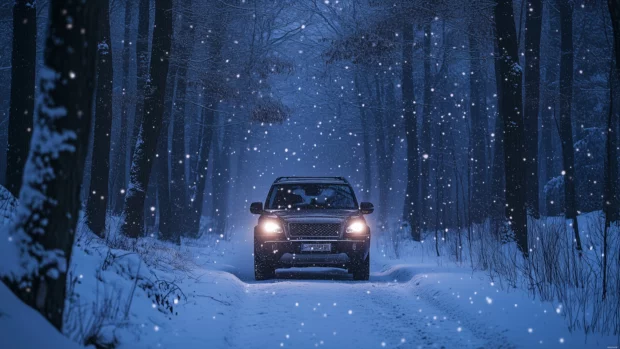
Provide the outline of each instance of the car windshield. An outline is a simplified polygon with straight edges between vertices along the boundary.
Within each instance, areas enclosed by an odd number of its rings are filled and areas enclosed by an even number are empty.
[[[275,185],[270,192],[267,202],[267,209],[357,209],[357,203],[352,189],[349,185],[302,183],[300,184],[289,184]]]

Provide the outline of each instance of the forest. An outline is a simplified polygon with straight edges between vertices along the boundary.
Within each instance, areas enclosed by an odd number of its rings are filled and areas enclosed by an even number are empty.
[[[258,292],[271,293],[271,286],[244,279],[253,223],[249,203],[263,200],[274,179],[280,176],[345,176],[361,201],[373,201],[377,211],[367,218],[372,231],[372,251],[382,262],[371,267],[370,284],[389,282],[391,273],[410,290],[418,279],[443,269],[451,283],[463,274],[499,288],[501,294],[518,292],[562,315],[549,334],[556,344],[575,347],[620,345],[620,0],[15,0],[0,3],[0,126],[0,300],[0,318],[25,305],[37,312],[26,319],[42,318],[43,338],[62,348],[91,346],[102,348],[200,347],[198,342],[151,339],[137,324],[162,333],[168,330],[196,295],[211,290],[205,312],[227,316],[233,302],[227,275],[233,275]],[[488,322],[464,321],[471,347],[532,347],[518,335],[507,334],[503,345],[476,330]],[[226,324],[206,331],[214,347],[265,347],[281,345],[262,334],[247,342],[223,340]],[[25,335],[7,339],[8,348],[32,348],[36,340]],[[436,333],[425,346],[453,347],[448,336]],[[473,317],[477,309],[454,313],[428,300],[449,317]],[[235,316],[253,327],[257,307]],[[136,303],[160,312],[154,321]],[[199,274],[210,282],[190,287]],[[393,268],[409,264],[405,278]],[[336,289],[349,287],[336,274]],[[292,345],[301,348],[315,346],[309,340]],[[360,347],[387,346],[379,338],[375,344]]]

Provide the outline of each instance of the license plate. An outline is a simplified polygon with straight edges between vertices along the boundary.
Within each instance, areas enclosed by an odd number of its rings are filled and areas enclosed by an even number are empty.
[[[331,250],[331,244],[302,244],[301,249],[302,252],[308,252],[312,251],[321,252],[330,252]]]

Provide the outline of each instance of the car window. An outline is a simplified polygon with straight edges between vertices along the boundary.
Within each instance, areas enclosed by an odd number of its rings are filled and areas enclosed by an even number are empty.
[[[285,184],[272,186],[267,202],[266,209],[357,209],[357,203],[353,192],[350,186],[346,185],[332,184],[320,184],[305,183],[301,184]]]

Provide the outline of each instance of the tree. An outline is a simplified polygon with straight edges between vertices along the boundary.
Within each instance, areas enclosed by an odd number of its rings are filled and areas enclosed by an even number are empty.
[[[542,178],[543,183],[547,183],[554,177],[557,160],[556,159],[554,145],[554,138],[557,137],[557,129],[554,121],[558,96],[558,82],[560,54],[559,33],[560,20],[559,16],[559,12],[556,5],[556,1],[545,2],[546,13],[547,19],[546,23],[547,29],[543,37],[544,40],[545,54],[539,58],[545,60],[545,78],[543,98],[543,107],[540,114],[541,122],[540,136],[541,142],[541,151],[538,157],[539,161],[539,168],[542,167],[544,175]],[[550,203],[545,201],[544,206],[546,215],[550,215],[551,211]],[[544,158],[544,166],[541,166],[540,160]]]
[[[150,78],[145,89],[144,108],[144,113],[134,151],[130,174],[130,184],[125,199],[121,221],[121,233],[129,237],[136,238],[142,235],[144,223],[144,204],[159,135],[162,124],[163,107],[166,90],[166,81],[169,65],[169,55],[172,37],[172,0],[155,0],[155,27],[152,42],[150,73]]]
[[[607,156],[606,167],[605,192],[607,196],[605,201],[607,224],[614,222],[620,221],[620,185],[618,177],[618,132],[620,132],[618,125],[620,121],[618,107],[615,108],[614,101],[620,101],[620,0],[609,0],[608,4],[612,20],[614,44],[615,64],[610,77],[610,111],[608,116],[607,129]]]
[[[433,108],[432,104],[431,83],[432,78],[431,73],[431,38],[432,34],[430,21],[424,27],[423,52],[424,89],[423,98],[423,116],[421,133],[420,138],[420,153],[422,154],[421,171],[421,212],[422,227],[425,228],[427,223],[430,219],[429,210],[431,203],[429,198],[430,184],[430,164],[432,157],[431,151],[432,147],[432,112]]]
[[[614,45],[615,61],[616,69],[620,71],[620,0],[608,0],[608,5],[612,21],[613,31]]]
[[[518,49],[518,41],[513,14],[512,0],[496,0],[495,12],[496,42],[498,46],[500,58],[497,60],[499,76],[495,77],[500,81],[499,97],[501,102],[500,115],[503,121],[504,143],[511,145],[504,148],[505,178],[506,217],[515,234],[517,245],[525,256],[529,254],[528,246],[526,200],[525,192],[526,188],[525,167],[523,159],[525,155],[524,132],[522,114],[523,109],[522,102],[522,69],[519,64]]]
[[[214,131],[207,125],[213,125],[215,120],[220,92],[213,81],[217,75],[221,65],[222,57],[223,35],[226,29],[223,20],[222,16],[212,15],[213,25],[212,38],[209,42],[208,58],[211,63],[207,69],[207,73],[204,79],[204,102],[205,106],[203,110],[204,115],[201,133],[201,140],[196,171],[196,177],[194,181],[196,185],[195,193],[189,203],[186,230],[189,234],[195,234],[194,237],[198,236],[200,229],[200,223],[202,215],[204,203],[204,194],[207,182],[208,176],[209,155],[212,151],[212,142]],[[218,13],[221,8],[221,3],[215,6]],[[214,159],[218,151],[213,149]]]
[[[34,127],[29,155],[24,169],[25,175],[20,194],[20,206],[17,211],[11,233],[19,250],[19,268],[6,280],[16,294],[27,304],[36,309],[58,329],[62,329],[64,305],[66,293],[67,275],[81,202],[79,195],[88,143],[95,76],[95,65],[97,50],[97,2],[80,0],[52,0],[49,5],[49,24],[44,53],[44,64],[40,72],[40,97],[36,103]]]
[[[360,121],[362,128],[364,163],[364,170],[362,196],[365,201],[370,201],[371,177],[372,172],[371,167],[372,163],[371,159],[370,140],[369,128],[367,115],[361,92],[360,75],[361,75],[358,68],[355,72],[354,83],[358,108]]]
[[[152,77],[149,73],[149,62],[151,57],[149,57],[149,34],[150,6],[151,0],[140,0],[139,5],[139,11],[138,34],[136,42],[137,76],[136,74],[136,106],[132,131],[132,136],[130,140],[130,159],[135,154],[134,149],[142,121],[145,111],[145,94],[148,93],[149,79]]]
[[[170,183],[171,222],[171,228],[176,230],[176,234],[181,234],[183,228],[187,210],[188,210],[187,184],[185,170],[185,164],[188,160],[186,156],[185,145],[185,110],[188,82],[188,69],[189,61],[192,55],[195,33],[191,8],[192,4],[192,0],[184,0],[181,4],[182,15],[175,21],[180,25],[180,30],[175,41],[175,47],[173,53],[177,62],[177,81],[176,96],[172,111],[173,127],[172,149],[171,154],[172,179]]]
[[[486,180],[487,176],[486,145],[488,122],[486,108],[486,97],[485,80],[482,75],[481,58],[479,44],[474,34],[474,28],[470,25],[469,37],[471,65],[470,82],[470,126],[471,132],[469,149],[470,153],[471,177],[471,197],[470,212],[471,220],[476,223],[482,223],[488,213],[487,209],[488,193]]]
[[[524,123],[526,158],[527,198],[527,204],[529,213],[538,219],[539,215],[539,198],[538,153],[538,128],[540,97],[540,50],[542,19],[542,0],[530,0],[528,3],[529,7],[526,18],[525,43],[525,89],[524,112]]]
[[[414,102],[415,98],[414,94],[413,75],[413,44],[414,35],[413,26],[409,23],[405,22],[403,26],[402,70],[402,92],[403,112],[405,120],[406,135],[407,141],[407,186],[405,198],[405,215],[404,220],[409,223],[411,230],[412,237],[416,242],[421,240],[418,221],[419,217],[418,209],[419,177],[418,143],[417,138],[417,121]]]
[[[7,157],[6,178],[6,188],[17,198],[22,182],[24,165],[28,156],[33,122],[35,83],[36,53],[37,26],[36,17],[36,2],[29,0],[15,0],[13,7],[13,32],[11,66],[11,91]]]
[[[126,165],[128,137],[128,116],[129,98],[128,94],[129,82],[130,48],[130,37],[132,13],[132,3],[127,1],[125,5],[124,24],[124,34],[122,56],[122,76],[121,89],[122,93],[121,102],[121,112],[119,146],[116,152],[116,159],[114,165],[114,172],[113,181],[114,179],[112,209],[115,214],[120,214],[122,208],[125,188],[126,184]],[[148,36],[148,28],[147,30],[147,38]]]
[[[375,83],[375,89],[374,118],[376,161],[378,169],[378,177],[377,186],[379,190],[379,205],[377,226],[381,231],[385,231],[388,227],[389,187],[390,187],[389,178],[389,173],[392,166],[387,147],[389,141],[384,124],[389,115],[386,106],[383,102],[385,92],[381,75],[375,75],[374,79]],[[371,88],[366,78],[367,88],[370,95]]]
[[[171,223],[170,186],[170,177],[169,170],[170,166],[169,145],[169,132],[170,126],[173,96],[176,82],[176,71],[168,73],[168,84],[164,101],[164,108],[162,124],[158,141],[154,171],[155,175],[157,190],[157,198],[159,222],[158,230],[160,240],[171,241],[176,243],[180,243],[180,235],[173,235]]]
[[[113,68],[112,52],[110,36],[110,19],[109,0],[100,0],[100,25],[98,42],[97,81],[97,88],[95,108],[95,119],[93,149],[92,154],[90,185],[85,211],[86,223],[93,232],[102,238],[105,234],[110,166],[110,139],[112,123],[112,102]]]
[[[605,218],[603,254],[603,269],[602,292],[602,299],[605,300],[607,295],[608,253],[608,235],[612,222],[616,222],[620,220],[620,207],[618,173],[618,155],[617,134],[619,132],[618,125],[619,121],[617,107],[614,111],[614,100],[620,100],[620,86],[618,86],[620,81],[620,0],[609,0],[608,5],[612,21],[615,57],[612,58],[612,66],[609,78],[610,96],[606,136],[606,148],[605,175],[604,206]]]
[[[572,220],[573,227],[576,245],[576,250],[582,250],[578,226],[576,203],[576,184],[573,140],[572,119],[573,60],[573,40],[572,25],[573,9],[570,0],[559,0],[559,4],[561,20],[561,48],[560,71],[560,119],[558,125],[562,147],[565,204],[565,217]]]

